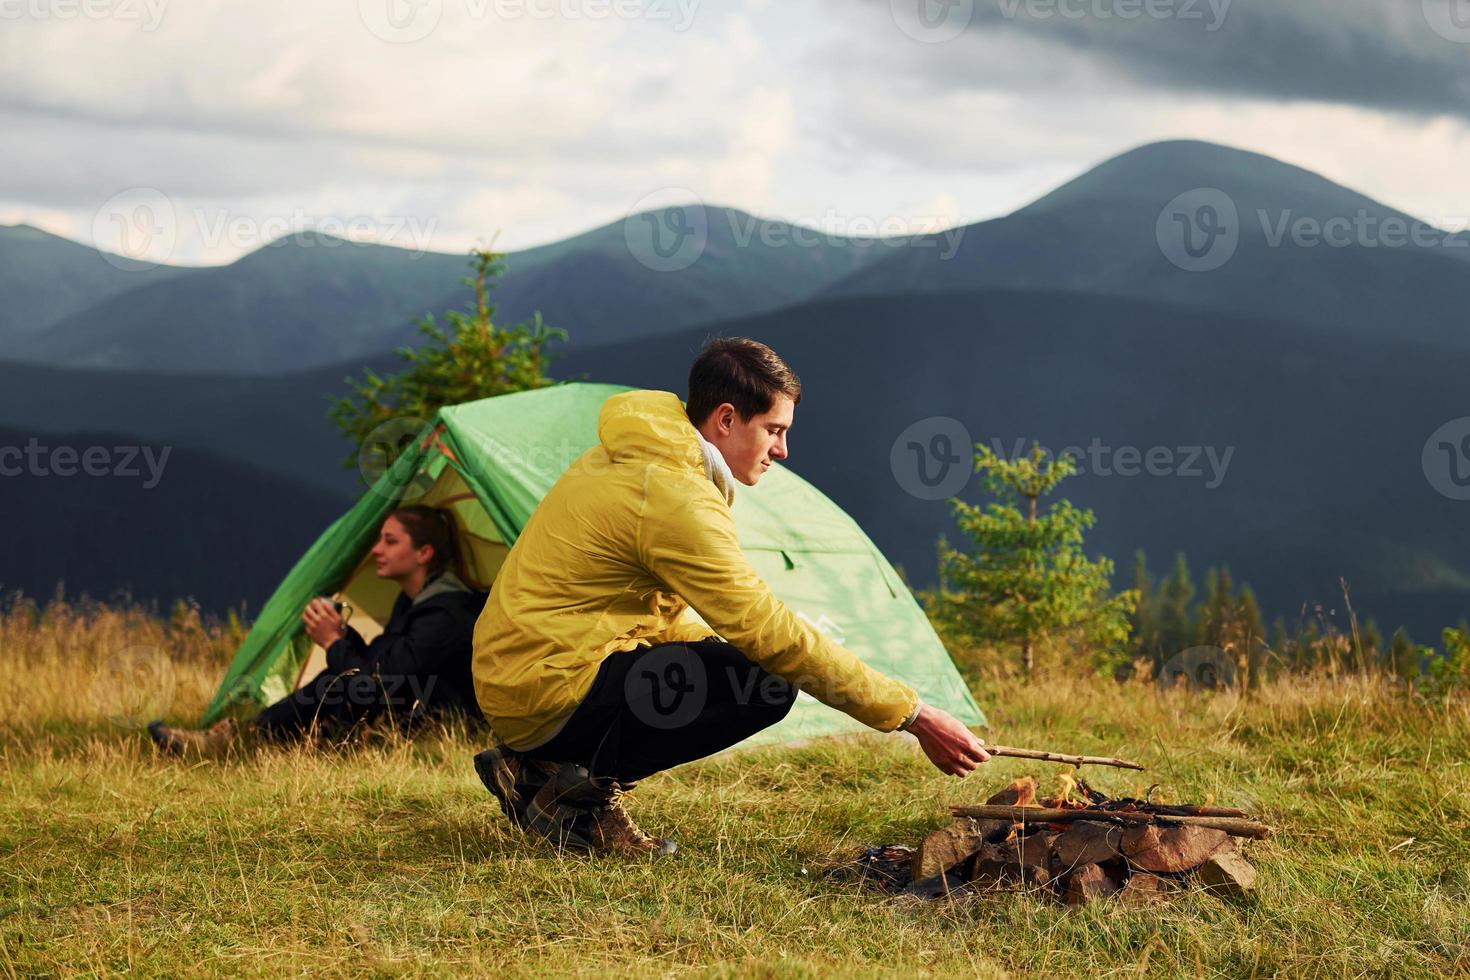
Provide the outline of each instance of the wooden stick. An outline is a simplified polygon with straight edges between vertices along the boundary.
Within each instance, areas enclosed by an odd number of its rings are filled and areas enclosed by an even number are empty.
[[[1135,770],[1145,770],[1144,766],[1121,759],[1067,754],[997,745],[984,745],[985,751],[993,756],[1013,757],[1069,764],[1077,766],[1089,764],[1110,766]]]
[[[1165,813],[1164,816],[1178,816],[1183,815],[1194,816],[1249,818],[1249,814],[1245,811],[1237,808],[1194,805],[1158,804],[1172,811],[1182,811],[1178,813]]]
[[[1050,809],[1046,808],[981,805],[953,805],[949,808],[957,816],[1017,821],[1027,823],[1060,823],[1080,821],[1108,822],[1130,824],[1191,825],[1221,830],[1233,836],[1262,839],[1274,833],[1271,827],[1254,821],[1239,818],[1204,816],[1172,816],[1126,811],[1090,809]]]

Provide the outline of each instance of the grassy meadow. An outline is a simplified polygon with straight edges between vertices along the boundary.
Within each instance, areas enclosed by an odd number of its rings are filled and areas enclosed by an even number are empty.
[[[997,759],[962,781],[933,771],[909,736],[862,737],[727,755],[650,778],[632,795],[630,809],[646,830],[676,837],[682,852],[669,861],[586,860],[519,837],[475,779],[470,760],[482,742],[452,730],[411,742],[384,737],[351,750],[260,750],[218,762],[158,758],[140,727],[149,717],[196,718],[238,639],[238,630],[175,615],[172,623],[130,608],[17,604],[0,616],[0,974],[283,975],[709,975],[721,977],[904,976],[919,973],[977,976],[1424,976],[1470,972],[1470,709],[1464,699],[1426,705],[1382,677],[1310,675],[1279,678],[1249,695],[1201,694],[1055,674],[1029,686],[999,674],[976,683],[994,742],[1136,758],[1151,772],[1093,771],[1088,778],[1109,794],[1138,793],[1157,780],[1167,799],[1244,806],[1278,827],[1278,835],[1246,850],[1262,875],[1257,899],[1236,905],[1193,891],[1166,905],[1133,909],[1102,903],[1071,909],[1014,893],[935,903],[883,897],[822,873],[872,843],[914,843],[947,820],[947,802],[979,802],[1018,775],[1033,773],[1048,787],[1063,767]]]

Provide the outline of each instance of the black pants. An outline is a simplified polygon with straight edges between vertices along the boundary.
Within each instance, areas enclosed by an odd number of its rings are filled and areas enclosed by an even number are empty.
[[[531,758],[585,765],[592,774],[629,782],[720,751],[780,721],[789,711],[798,693],[789,683],[759,667],[728,643],[713,639],[690,643],[666,644],[608,656],[601,665],[593,686],[553,739],[523,754]]]
[[[382,676],[357,672],[341,674],[324,671],[307,684],[259,713],[254,720],[257,731],[271,741],[292,741],[303,737],[314,725],[331,738],[346,735],[356,726],[370,724],[385,716],[406,731],[422,719],[413,709],[424,695],[418,677],[402,675]]]

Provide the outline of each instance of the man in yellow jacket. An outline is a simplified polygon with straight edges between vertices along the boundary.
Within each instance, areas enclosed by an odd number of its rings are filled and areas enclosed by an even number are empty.
[[[691,368],[687,409],[672,392],[635,391],[608,398],[599,415],[599,444],[573,463],[541,501],[510,551],[475,627],[473,673],[478,700],[498,743],[475,758],[477,772],[515,824],[559,843],[597,852],[672,853],[674,844],[641,833],[621,805],[622,795],[645,776],[719,751],[782,719],[801,690],[879,731],[909,730],[938,769],[961,777],[989,758],[980,741],[956,718],[921,701],[909,685],[878,673],[784,607],[752,569],[740,548],[730,508],[737,483],[753,487],[769,467],[787,456],[786,440],[801,393],[798,378],[769,347],[745,338],[719,338],[709,343]]]

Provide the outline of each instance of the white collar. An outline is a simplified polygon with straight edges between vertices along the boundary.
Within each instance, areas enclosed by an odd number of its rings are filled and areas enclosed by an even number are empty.
[[[695,433],[703,452],[706,473],[724,497],[728,506],[733,504],[736,482],[726,460],[717,448],[702,435],[696,427]]]

